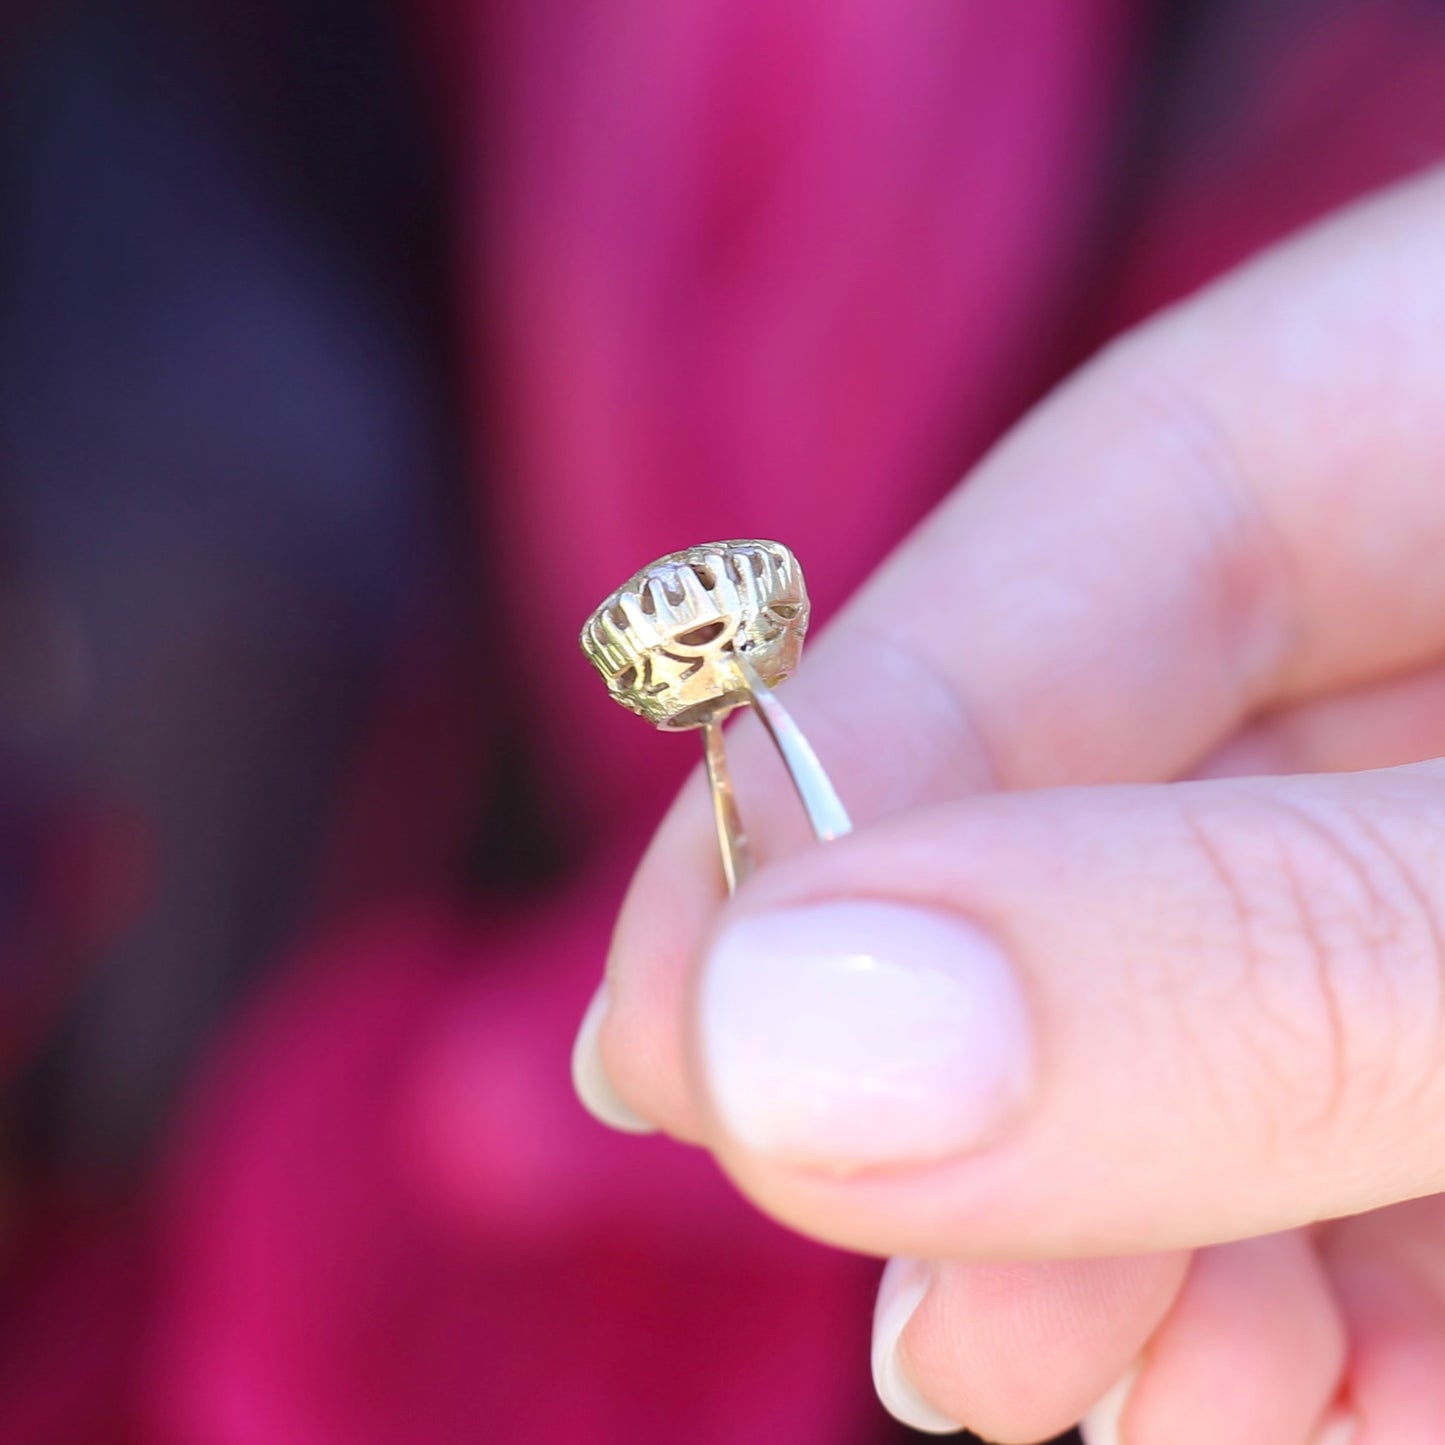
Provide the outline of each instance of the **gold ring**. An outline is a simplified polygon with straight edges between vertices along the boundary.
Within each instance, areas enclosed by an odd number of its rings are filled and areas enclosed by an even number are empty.
[[[796,669],[808,623],[809,603],[801,569],[791,551],[777,542],[745,539],[703,545],[664,556],[643,569],[597,607],[581,631],[581,646],[617,702],[668,732],[701,728],[724,873],[730,892],[746,877],[751,862],[726,761],[722,728],[725,717],[739,706],[753,705],[777,748],[817,838],[827,840],[851,831],[849,818],[810,744],[772,690]]]

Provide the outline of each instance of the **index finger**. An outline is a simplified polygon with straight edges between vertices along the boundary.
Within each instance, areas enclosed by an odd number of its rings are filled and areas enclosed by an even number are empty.
[[[823,636],[786,695],[858,824],[979,789],[1169,779],[1186,770],[1253,713],[1285,700],[1393,674],[1437,655],[1445,639],[1445,489],[1439,476],[1445,429],[1438,379],[1445,364],[1445,172],[1437,171],[1317,227],[1112,346],[1019,426],[885,564]],[[609,960],[610,1008],[599,1037],[607,1077],[632,1108],[684,1138],[695,1134],[683,1039],[685,975],[721,900],[706,787],[694,776],[660,829],[630,889]],[[729,745],[750,834],[775,852],[799,846],[801,822],[758,728],[744,719]]]

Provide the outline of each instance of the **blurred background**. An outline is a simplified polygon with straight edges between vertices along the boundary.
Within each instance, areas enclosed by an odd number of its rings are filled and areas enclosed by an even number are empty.
[[[606,1133],[571,1098],[567,1058],[631,864],[695,754],[616,710],[575,648],[593,603],[653,555],[717,536],[778,536],[801,554],[822,619],[1028,403],[1114,332],[1336,204],[1440,158],[1445,137],[1445,6],[1434,0],[538,0],[7,0],[0,27],[0,1445],[447,1445],[451,1442],[864,1445],[915,1438],[882,1415],[867,1380],[868,1321],[877,1266],[805,1244],[751,1213],[693,1150]]]

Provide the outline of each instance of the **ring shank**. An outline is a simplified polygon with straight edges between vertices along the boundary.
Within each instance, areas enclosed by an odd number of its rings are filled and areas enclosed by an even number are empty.
[[[851,832],[851,821],[837,793],[805,735],[773,691],[761,677],[741,649],[732,655],[750,703],[754,706],[786,768],[816,838],[825,842]],[[727,762],[721,720],[714,717],[703,726],[704,750],[724,875],[731,894],[751,872],[751,856]]]
[[[733,894],[751,871],[751,860],[746,833],[743,828],[727,763],[721,719],[714,717],[704,724],[703,735],[705,760],[724,875],[729,894]]]

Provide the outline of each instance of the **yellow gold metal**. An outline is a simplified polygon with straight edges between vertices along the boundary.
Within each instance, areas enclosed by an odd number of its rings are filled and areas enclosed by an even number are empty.
[[[729,893],[735,892],[750,872],[751,863],[747,837],[742,824],[727,762],[721,721],[715,720],[704,725],[704,754],[725,881]]]
[[[667,731],[701,728],[725,880],[732,892],[749,872],[750,854],[728,769],[722,729],[723,719],[738,706],[753,704],[778,750],[817,837],[830,840],[851,830],[848,816],[811,746],[772,690],[796,668],[808,622],[808,599],[801,570],[790,550],[776,542],[748,539],[704,545],[668,555],[643,569],[596,608],[581,632],[581,646],[617,702]]]

